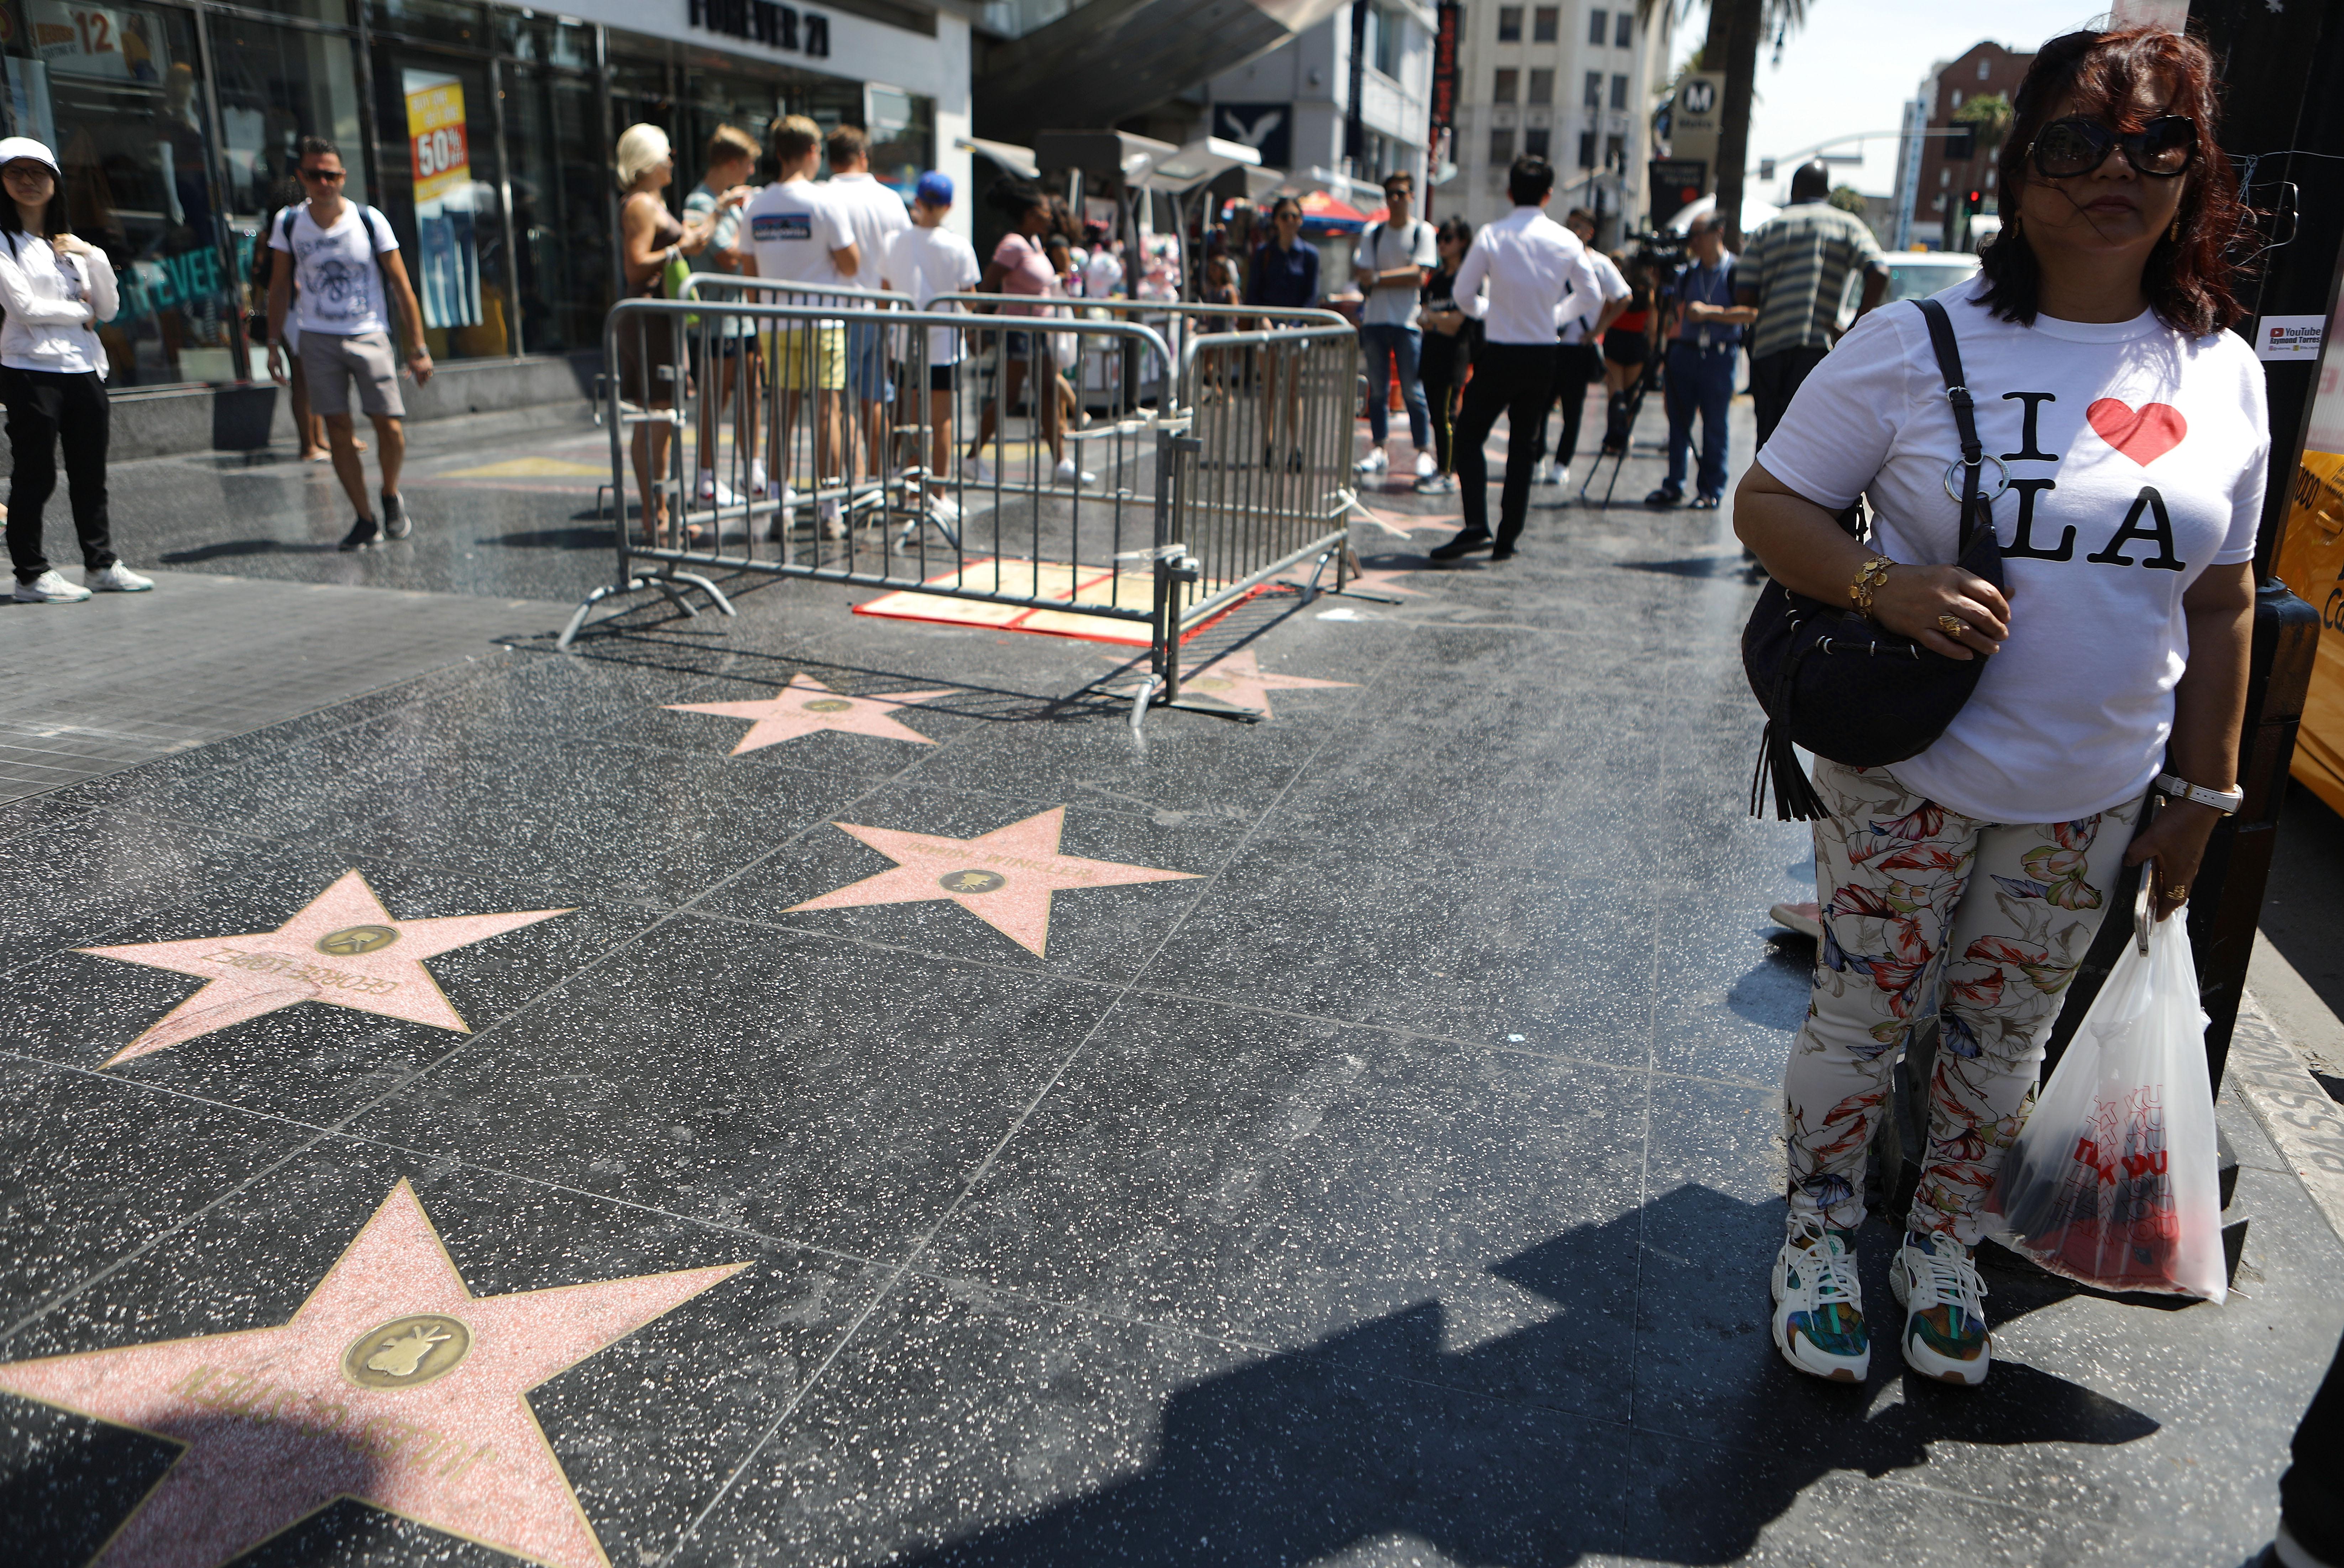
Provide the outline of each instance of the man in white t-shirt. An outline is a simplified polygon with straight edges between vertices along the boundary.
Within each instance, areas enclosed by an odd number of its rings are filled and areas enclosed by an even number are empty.
[[[911,295],[917,309],[926,310],[938,296],[973,291],[982,278],[982,268],[969,241],[945,227],[955,195],[952,180],[940,171],[929,170],[918,180],[908,228],[891,236],[881,266],[884,288]],[[957,519],[957,508],[936,487],[952,472],[954,379],[963,355],[961,333],[948,326],[926,329],[931,431],[929,460],[928,509],[949,524]]]
[[[1438,470],[1431,447],[1430,411],[1418,370],[1420,335],[1418,323],[1421,287],[1439,260],[1434,229],[1413,216],[1413,177],[1402,170],[1386,177],[1387,218],[1365,229],[1355,257],[1355,278],[1362,294],[1360,334],[1368,368],[1370,450],[1356,467],[1363,477],[1388,472],[1387,441],[1391,368],[1396,367],[1416,452],[1415,477],[1427,480]]]
[[[1562,411],[1561,439],[1552,454],[1542,461],[1535,482],[1567,485],[1581,426],[1588,385],[1602,377],[1600,346],[1604,332],[1625,309],[1632,291],[1617,265],[1594,246],[1594,216],[1583,208],[1572,208],[1563,223],[1581,240],[1600,280],[1600,299],[1576,299],[1557,308],[1558,347],[1556,352],[1555,400]]]
[[[388,220],[377,209],[343,200],[345,168],[337,148],[322,137],[308,137],[298,143],[298,175],[310,196],[301,208],[288,210],[268,239],[280,257],[272,268],[269,290],[269,366],[275,381],[288,381],[282,339],[298,272],[299,349],[311,410],[326,419],[334,468],[359,516],[339,547],[348,551],[409,536],[413,523],[399,488],[404,451],[403,410],[390,328],[393,300],[411,347],[407,361],[419,386],[429,381],[434,365],[425,347],[423,318]],[[349,381],[357,379],[360,405],[374,425],[380,476],[381,518],[370,504],[349,406]]]
[[[769,144],[782,177],[752,199],[743,213],[750,240],[749,276],[813,285],[852,285],[861,268],[861,257],[843,209],[811,177],[821,157],[821,130],[811,118],[793,115],[775,121]],[[776,430],[769,467],[769,491],[783,502],[771,525],[773,538],[784,537],[795,495],[790,485],[790,450],[799,391],[813,393],[817,486],[844,482],[844,329],[843,321],[801,319],[783,324],[763,339],[769,353],[776,356]],[[839,538],[844,531],[835,496],[817,501],[824,533]],[[769,296],[767,303],[815,306],[835,302],[836,297],[783,292]]]
[[[826,144],[831,177],[823,188],[841,207],[853,235],[860,263],[854,281],[859,288],[878,289],[883,260],[889,239],[911,227],[904,200],[894,190],[878,181],[869,171],[869,138],[864,128],[842,124],[829,135]],[[864,472],[878,478],[885,448],[884,427],[884,405],[892,401],[895,392],[888,374],[885,329],[872,321],[850,322],[846,343],[848,391],[857,401],[864,440]]]

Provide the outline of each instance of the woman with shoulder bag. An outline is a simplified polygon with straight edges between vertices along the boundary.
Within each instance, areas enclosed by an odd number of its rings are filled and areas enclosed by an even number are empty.
[[[110,261],[102,251],[61,228],[56,157],[45,145],[25,137],[0,140],[0,402],[5,402],[13,465],[5,534],[16,580],[13,596],[17,602],[73,602],[89,599],[93,592],[145,592],[154,582],[120,563],[110,546],[106,470],[111,413],[104,383],[109,362],[94,326],[115,317],[119,293]],[[75,523],[84,558],[86,585],[73,584],[51,569],[43,552],[43,511],[55,488],[59,446],[63,448]]]
[[[1739,487],[1736,531],[1790,593],[1862,612],[1874,625],[1832,619],[1830,634],[1910,672],[1987,662],[1935,741],[1885,766],[1817,758],[1814,785],[1822,941],[1809,1014],[1786,1066],[1789,1233],[1773,1269],[1773,1339],[1792,1366],[1819,1377],[1862,1383],[1870,1363],[1854,1258],[1867,1150],[1897,1052],[1930,1009],[1940,1020],[1922,1177],[1891,1272],[1904,1360],[1926,1377],[1974,1386],[1988,1373],[1991,1348],[1972,1255],[2002,1156],[2018,1133],[2065,989],[2107,914],[2123,865],[2146,864],[2159,920],[2182,906],[2215,824],[2241,802],[2234,779],[2248,675],[2256,537],[2269,446],[2262,377],[2250,347],[2225,329],[2241,317],[2225,253],[2241,215],[2233,175],[2218,142],[2212,61],[2201,42],[2152,27],[2054,38],[2033,58],[1998,164],[2006,224],[1976,277],[1937,296],[1959,353],[1940,358],[1924,311],[1893,307],[1866,314],[1811,377]],[[1994,540],[1965,558],[2001,575],[2002,587],[1956,565],[1965,491],[1991,507]],[[1874,511],[1874,538],[1859,543],[1834,518],[1864,493]],[[2175,797],[2140,828],[2151,787]],[[1891,686],[1883,685],[1879,725],[1893,728]],[[1860,740],[1861,712],[1836,721]]]

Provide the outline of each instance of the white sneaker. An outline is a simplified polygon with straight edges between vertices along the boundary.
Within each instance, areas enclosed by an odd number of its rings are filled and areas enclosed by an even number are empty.
[[[994,475],[991,466],[981,457],[965,457],[961,463],[961,471],[964,479],[980,484],[990,484],[994,482]]]
[[[1082,487],[1095,486],[1097,481],[1096,474],[1086,470],[1078,470],[1074,459],[1070,457],[1059,460],[1056,469],[1056,478],[1060,484],[1077,484]]]
[[[1777,925],[1816,941],[1821,941],[1820,906],[1816,902],[1795,903],[1783,902],[1771,905],[1767,914]]]
[[[1926,1236],[1908,1232],[1893,1263],[1889,1279],[1893,1294],[1906,1314],[1899,1342],[1907,1365],[1922,1375],[1955,1385],[1975,1386],[1985,1381],[1991,1364],[1991,1338],[1979,1303],[1987,1293],[1968,1250],[1952,1237],[1942,1233]]]
[[[152,580],[136,572],[117,561],[103,569],[85,572],[85,585],[88,591],[99,592],[138,592],[151,591],[154,586]]]
[[[1551,459],[1541,459],[1534,467],[1531,483],[1541,486],[1551,485],[1557,483],[1557,469]]]
[[[834,500],[825,500],[818,502],[817,509],[823,537],[834,540],[845,539],[848,534],[848,529],[841,512],[839,501]]]
[[[737,505],[742,498],[715,477],[713,470],[702,470],[699,474],[697,496],[699,501],[722,506]]]
[[[1363,476],[1381,475],[1389,470],[1389,458],[1384,449],[1380,445],[1370,449],[1367,455],[1356,463],[1355,471]]]
[[[1417,493],[1428,495],[1455,493],[1459,488],[1455,476],[1437,473],[1419,480],[1414,488]]]
[[[1554,483],[1561,487],[1568,487],[1571,479],[1571,470],[1567,467],[1559,467],[1554,471]]]
[[[1812,1217],[1794,1219],[1773,1270],[1773,1336],[1779,1351],[1794,1369],[1828,1381],[1860,1383],[1869,1375],[1869,1337],[1863,1320],[1856,1258],[1849,1233],[1829,1229]]]
[[[1415,476],[1420,481],[1437,475],[1437,466],[1434,456],[1430,451],[1420,450],[1416,453],[1414,469]]]
[[[15,585],[14,602],[26,603],[49,602],[79,602],[92,597],[91,590],[70,582],[51,569],[43,572],[30,582],[19,582]]]
[[[763,500],[769,496],[768,479],[765,464],[760,460],[752,459],[748,466],[748,481],[752,496]]]
[[[931,492],[926,498],[925,510],[930,516],[949,526],[956,526],[961,520],[962,511],[956,503],[942,493]]]

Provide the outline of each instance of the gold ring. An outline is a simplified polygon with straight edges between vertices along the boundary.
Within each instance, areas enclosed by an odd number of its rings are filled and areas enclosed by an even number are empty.
[[[2188,885],[2171,885],[2166,890],[2166,895],[2168,899],[2177,903],[2186,901],[2189,891]]]
[[[1937,625],[1948,634],[1957,637],[1962,633],[1972,630],[1968,623],[1951,614],[1945,614],[1938,617]]]

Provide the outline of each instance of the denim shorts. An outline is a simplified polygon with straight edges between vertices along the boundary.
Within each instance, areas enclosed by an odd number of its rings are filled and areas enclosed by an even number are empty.
[[[895,393],[889,374],[887,346],[888,328],[867,320],[847,322],[847,389],[860,400],[892,401]]]

